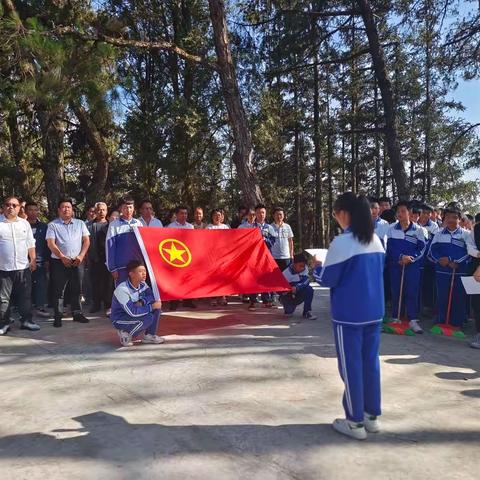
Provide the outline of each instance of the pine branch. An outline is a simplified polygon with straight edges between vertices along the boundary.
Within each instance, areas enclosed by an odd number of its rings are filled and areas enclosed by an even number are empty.
[[[201,56],[192,54],[186,51],[174,44],[163,39],[159,39],[155,41],[145,41],[128,39],[121,37],[113,37],[99,33],[94,34],[84,33],[70,26],[61,26],[49,31],[41,32],[42,34],[50,36],[71,36],[79,40],[86,42],[103,42],[121,48],[133,48],[147,50],[164,50],[175,54],[189,62],[202,65],[208,68],[217,71],[218,67],[217,63]]]

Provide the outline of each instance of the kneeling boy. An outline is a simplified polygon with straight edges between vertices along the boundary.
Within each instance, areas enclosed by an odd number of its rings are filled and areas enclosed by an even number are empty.
[[[291,286],[292,288],[291,292],[280,296],[280,300],[284,308],[284,313],[287,315],[292,315],[298,305],[304,304],[303,311],[303,318],[314,320],[317,318],[311,312],[311,307],[314,293],[313,289],[309,284],[308,270],[306,266],[307,261],[303,254],[297,254],[293,256],[293,261],[282,273]]]
[[[151,288],[145,283],[146,277],[146,268],[142,263],[136,260],[131,260],[126,267],[128,279],[117,286],[114,292],[111,308],[111,320],[113,325],[117,330],[122,346],[131,346],[133,337],[145,332],[142,342],[147,343],[160,344],[165,342],[164,338],[156,335],[157,326],[161,311],[162,302],[154,298]]]

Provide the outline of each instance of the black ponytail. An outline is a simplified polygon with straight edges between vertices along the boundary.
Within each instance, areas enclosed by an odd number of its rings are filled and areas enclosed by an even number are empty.
[[[346,192],[338,196],[333,206],[334,212],[345,211],[350,214],[350,228],[355,238],[362,244],[368,244],[373,240],[374,229],[369,202],[366,196],[362,195],[358,195],[358,196],[351,192]]]

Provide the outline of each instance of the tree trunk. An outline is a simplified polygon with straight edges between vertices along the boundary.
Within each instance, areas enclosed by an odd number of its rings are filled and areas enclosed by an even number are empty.
[[[380,44],[378,32],[375,22],[374,15],[369,0],[356,0],[357,4],[362,16],[367,35],[375,73],[381,93],[384,110],[386,143],[391,166],[395,180],[398,194],[400,198],[407,198],[409,193],[407,185],[407,177],[401,155],[399,142],[397,132],[395,102],[394,101],[391,83],[387,73],[383,49]]]
[[[375,190],[377,198],[381,196],[381,170],[380,147],[380,135],[377,131],[375,134]],[[379,126],[378,117],[378,87],[376,77],[374,77],[374,108],[375,126],[376,130]]]
[[[72,108],[79,121],[82,128],[85,133],[87,141],[92,151],[96,164],[92,179],[92,183],[87,193],[87,205],[91,205],[105,196],[105,190],[111,157],[109,152],[106,146],[102,135],[90,115],[81,105],[73,104]]]
[[[63,161],[63,152],[64,126],[62,120],[56,115],[52,115],[45,111],[40,109],[37,113],[42,133],[42,137],[44,154],[41,162],[41,166],[44,174],[45,189],[47,197],[49,215],[52,219],[56,215],[58,202],[65,193],[65,185]]]
[[[20,194],[24,199],[30,196],[30,191],[29,178],[28,178],[26,162],[24,156],[24,151],[21,134],[17,119],[17,112],[12,110],[9,113],[6,120],[10,135],[10,140],[12,156],[15,162],[16,170],[19,183]]]
[[[323,188],[322,175],[323,171],[322,158],[322,153],[320,147],[320,104],[319,83],[320,81],[318,73],[318,51],[315,51],[315,57],[313,65],[313,153],[315,161],[315,226],[314,241],[316,245],[323,247],[324,243],[324,230],[323,207]],[[317,43],[317,31],[315,23],[316,19],[311,21],[311,37],[313,46]]]
[[[431,17],[431,2],[427,1],[427,11],[425,16],[426,30],[425,59],[425,100],[426,104],[425,121],[425,130],[424,134],[425,138],[424,154],[425,158],[424,163],[424,183],[423,196],[429,203],[431,200],[431,144],[432,122],[432,99],[431,92],[432,70],[432,43],[433,27]]]
[[[333,175],[332,171],[333,149],[335,142],[335,138],[332,139],[332,133],[327,131],[327,172],[328,194],[328,220],[326,224],[327,231],[325,235],[327,245],[330,241],[331,233],[333,229]],[[326,76],[327,74],[326,91],[327,100],[326,111],[326,118],[327,124],[329,127],[331,120],[330,112],[331,90],[331,74],[327,66]]]
[[[217,54],[218,70],[234,142],[234,152],[232,158],[236,167],[238,180],[244,201],[251,206],[263,200],[259,184],[253,169],[253,149],[251,135],[245,111],[243,106],[229,43],[224,4],[224,0],[209,0],[209,7],[214,36],[215,49]]]

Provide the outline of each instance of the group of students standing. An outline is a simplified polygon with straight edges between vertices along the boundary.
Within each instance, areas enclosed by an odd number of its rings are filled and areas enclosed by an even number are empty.
[[[442,217],[438,218],[433,208],[416,202],[400,201],[395,206],[395,221],[389,223],[381,218],[379,204],[375,199],[371,199],[370,204],[375,232],[386,249],[385,276],[385,298],[391,301],[391,311],[392,323],[399,323],[406,317],[412,330],[416,333],[424,332],[419,321],[422,315],[433,316],[435,323],[443,324],[447,322],[455,329],[461,330],[472,311],[476,321],[477,334],[470,345],[475,348],[480,348],[480,313],[477,298],[467,296],[461,278],[465,276],[477,274],[480,278],[480,270],[476,273],[479,265],[480,233],[480,226],[476,224],[471,226],[456,202],[449,203],[442,211]],[[399,305],[403,311],[398,311]]]

